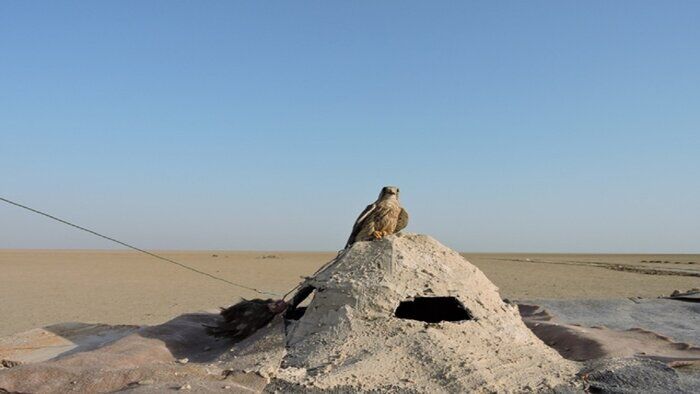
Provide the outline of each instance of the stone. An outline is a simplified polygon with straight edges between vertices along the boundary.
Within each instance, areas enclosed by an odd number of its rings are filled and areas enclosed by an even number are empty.
[[[590,362],[581,370],[580,375],[586,383],[590,392],[609,393],[687,393],[696,392],[697,386],[691,391],[684,387],[677,372],[663,363],[655,360],[640,358],[604,358]]]

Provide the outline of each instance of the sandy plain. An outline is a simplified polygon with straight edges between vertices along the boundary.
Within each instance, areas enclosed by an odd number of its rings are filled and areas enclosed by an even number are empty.
[[[251,291],[238,288],[137,252],[108,250],[0,250],[0,336],[61,322],[99,322],[111,324],[154,324],[163,322],[182,313],[214,309],[238,301],[240,297],[253,298],[261,296]],[[674,290],[686,290],[700,287],[700,255],[576,254],[530,254],[464,253],[465,257],[479,268],[500,288],[501,296],[513,300],[546,299],[601,299],[635,297],[651,298],[668,295]],[[302,276],[310,275],[336,254],[329,252],[159,251],[162,255],[214,275],[249,286],[280,294],[284,294],[298,283]]]

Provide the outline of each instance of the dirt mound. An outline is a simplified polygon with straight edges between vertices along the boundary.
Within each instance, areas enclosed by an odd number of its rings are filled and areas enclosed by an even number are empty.
[[[316,291],[304,314],[287,327],[287,353],[276,376],[283,381],[319,388],[346,387],[365,390],[394,388],[426,392],[508,391],[541,390],[567,383],[578,369],[576,364],[566,360],[539,340],[522,322],[517,307],[503,302],[496,287],[475,267],[455,252],[430,237],[421,235],[399,235],[379,241],[358,243],[327,270],[308,282]]]

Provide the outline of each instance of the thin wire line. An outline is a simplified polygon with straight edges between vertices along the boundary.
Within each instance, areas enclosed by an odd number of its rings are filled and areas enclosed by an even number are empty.
[[[89,233],[102,238],[148,255],[153,257],[181,267],[188,270],[231,285],[253,291],[260,294],[276,296],[281,296],[278,294],[261,290],[234,282],[228,280],[197,269],[176,261],[156,254],[126,243],[78,225],[72,223],[49,214],[21,204],[1,197],[0,200],[7,203],[46,217],[67,225]]]
[[[307,277],[301,282],[299,283],[282,297],[283,300],[287,298],[290,294],[301,287],[305,283],[310,279],[315,277],[335,263],[341,258],[348,249],[347,248],[338,252],[338,254],[333,259],[326,263],[322,266],[315,272],[311,275]]]

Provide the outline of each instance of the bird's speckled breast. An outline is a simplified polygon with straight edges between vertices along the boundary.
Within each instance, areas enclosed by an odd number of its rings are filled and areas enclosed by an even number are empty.
[[[395,229],[400,211],[400,206],[397,200],[389,200],[381,203],[378,207],[379,214],[378,219],[375,226],[375,230],[379,231],[383,231],[389,234],[393,233]]]

